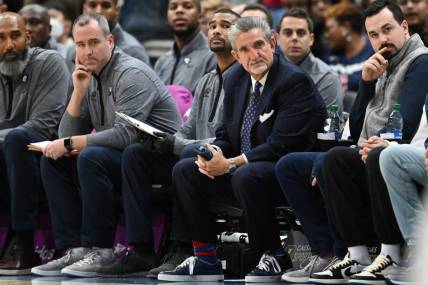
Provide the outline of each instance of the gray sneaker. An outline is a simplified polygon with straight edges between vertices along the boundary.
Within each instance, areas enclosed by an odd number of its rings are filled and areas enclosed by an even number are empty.
[[[151,278],[157,278],[159,273],[163,271],[171,271],[173,270],[191,255],[180,249],[179,249],[175,252],[170,252],[166,254],[164,258],[163,263],[159,266],[150,270],[147,274],[146,277]]]
[[[98,249],[93,249],[88,252],[83,259],[72,264],[62,269],[60,273],[78,277],[93,277],[97,276],[97,272],[101,267],[112,264],[116,260],[112,249],[108,249],[102,248],[104,249],[96,248]]]
[[[315,272],[319,272],[322,271],[330,265],[333,259],[334,258],[322,258],[317,255],[311,255],[307,260],[302,263],[302,268],[297,270],[289,271],[282,275],[281,280],[291,283],[301,283],[308,282],[311,274]]]
[[[61,275],[61,270],[65,267],[70,265],[84,258],[84,256],[88,253],[89,249],[82,247],[74,248],[68,249],[62,257],[51,261],[45,264],[35,267],[31,268],[31,273],[42,276],[56,276]]]

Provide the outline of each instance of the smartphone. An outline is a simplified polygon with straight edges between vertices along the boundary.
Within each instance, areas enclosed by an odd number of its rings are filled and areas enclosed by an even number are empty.
[[[195,152],[206,160],[208,161],[212,159],[213,155],[211,151],[209,149],[202,145],[195,147]]]

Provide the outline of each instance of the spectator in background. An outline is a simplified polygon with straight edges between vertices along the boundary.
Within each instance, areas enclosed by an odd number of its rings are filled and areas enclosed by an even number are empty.
[[[50,21],[50,17],[46,8],[38,4],[30,4],[23,7],[19,12],[19,13],[24,19],[26,23],[26,29],[30,37],[30,47],[39,47],[45,49],[51,49],[56,51],[63,55],[65,54],[65,47],[57,42],[56,39],[50,36],[51,28]]]
[[[43,4],[48,9],[48,13],[50,17],[51,29],[51,37],[56,38],[57,42],[65,46],[66,49],[74,44],[73,40],[70,35],[71,31],[72,21],[70,14],[66,7],[62,2],[56,1],[50,1]]]
[[[199,21],[200,22],[201,30],[205,36],[208,36],[209,25],[209,22],[214,15],[215,11],[221,8],[231,8],[231,4],[228,3],[221,0],[207,0],[202,2],[201,1],[202,9],[202,13],[201,17]]]
[[[428,16],[428,0],[398,0],[398,3],[404,14],[404,16],[409,25],[409,30],[411,34],[418,33],[421,37],[426,47],[428,43],[428,28],[427,24]]]
[[[273,29],[273,19],[271,14],[269,10],[264,6],[260,4],[247,4],[244,8],[242,12],[240,13],[241,17],[246,17],[255,16],[260,17],[266,21],[271,29]]]
[[[344,89],[356,92],[358,88],[361,77],[361,72],[364,61],[372,55],[373,51],[371,46],[365,35],[363,24],[363,15],[360,7],[354,4],[346,3],[341,3],[332,6],[325,12],[325,37],[331,49],[331,51],[324,60],[328,64],[339,74]]]
[[[215,59],[214,54],[210,51],[207,40],[200,30],[199,20],[201,13],[201,5],[199,0],[170,0],[168,4],[168,12],[167,17],[169,26],[174,35],[174,44],[171,50],[159,58],[155,65],[154,69],[165,84],[169,85],[176,84],[184,86],[194,94],[198,82],[200,78],[210,71],[215,68]]]
[[[313,24],[305,10],[298,8],[293,8],[284,14],[280,21],[279,30],[278,43],[285,56],[293,63],[299,66],[308,73],[314,82],[327,107],[333,104],[338,106],[340,116],[342,112],[343,90],[338,75],[334,70],[322,61],[314,56],[311,51],[311,47],[314,41]]]

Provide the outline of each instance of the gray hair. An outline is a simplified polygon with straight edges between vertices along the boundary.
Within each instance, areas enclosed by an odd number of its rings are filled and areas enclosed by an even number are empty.
[[[101,28],[103,33],[106,37],[110,34],[110,30],[109,25],[106,18],[103,15],[95,13],[86,13],[77,17],[73,24],[72,31],[73,33],[76,26],[82,27],[87,25],[92,21],[90,20],[95,20],[99,25]]]
[[[228,37],[231,43],[233,49],[236,50],[236,45],[235,41],[238,34],[247,32],[253,29],[260,29],[264,35],[265,40],[268,42],[270,41],[272,35],[272,31],[268,24],[263,18],[257,17],[251,16],[253,17],[243,17],[237,20],[231,27],[228,33]]]

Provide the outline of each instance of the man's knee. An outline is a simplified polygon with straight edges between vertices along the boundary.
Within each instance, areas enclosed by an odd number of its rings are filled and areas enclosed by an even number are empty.
[[[24,129],[13,129],[5,137],[3,146],[5,150],[5,152],[8,151],[25,148],[26,150],[26,146],[30,143],[31,143],[28,131]]]

